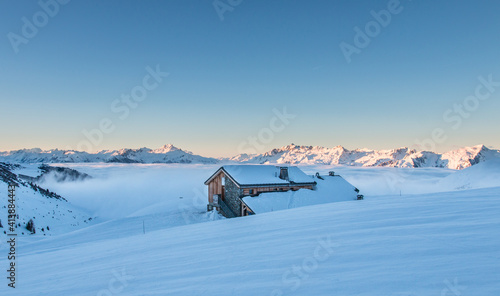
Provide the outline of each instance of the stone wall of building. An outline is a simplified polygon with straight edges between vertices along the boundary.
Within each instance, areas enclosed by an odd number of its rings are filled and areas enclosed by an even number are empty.
[[[236,184],[229,178],[225,178],[225,192],[224,196],[225,202],[229,208],[233,211],[236,216],[240,216],[241,214],[241,201],[240,197],[242,194],[242,190],[238,188]]]

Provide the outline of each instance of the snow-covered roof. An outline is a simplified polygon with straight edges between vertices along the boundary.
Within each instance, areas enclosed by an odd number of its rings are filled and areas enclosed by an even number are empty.
[[[248,196],[243,198],[244,203],[247,204],[254,213],[262,213],[281,210],[313,205],[344,201],[355,200],[358,194],[355,190],[355,187],[340,176],[323,176],[324,179],[314,178],[317,183],[315,190],[301,189],[297,191],[275,192],[269,192],[261,193],[257,196]]]
[[[289,180],[284,180],[279,178],[280,172],[280,168],[285,166],[263,165],[225,165],[215,172],[204,184],[208,184],[214,176],[215,176],[222,170],[234,181],[240,186],[259,185],[279,185],[302,184],[313,184],[315,180],[310,176],[307,175],[297,167],[293,166],[286,166],[288,169],[288,174]]]

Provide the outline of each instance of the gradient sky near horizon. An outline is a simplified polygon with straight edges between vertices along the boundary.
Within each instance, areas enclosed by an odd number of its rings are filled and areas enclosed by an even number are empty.
[[[365,30],[365,26],[375,20],[370,11],[387,10],[389,1],[327,1],[243,0],[220,18],[211,0],[139,1],[72,1],[60,7],[57,13],[15,52],[8,33],[23,36],[24,17],[32,22],[42,9],[36,1],[0,1],[0,25],[2,36],[0,43],[1,151],[37,147],[43,148],[76,149],[82,141],[88,141],[83,132],[98,129],[102,118],[108,118],[114,127],[92,150],[147,147],[156,148],[168,143],[204,156],[232,156],[251,146],[247,137],[257,137],[260,152],[292,143],[333,147],[384,149],[415,145],[417,140],[428,139],[437,128],[443,133],[434,149],[439,152],[479,144],[500,148],[500,88],[461,115],[453,110],[455,104],[463,104],[481,83],[477,78],[492,75],[494,81],[500,81],[500,1],[400,1],[400,13],[392,14],[390,22],[371,38],[369,44],[352,55],[350,64],[339,47],[342,42],[354,45],[355,27]],[[157,67],[170,74],[123,118],[111,108],[114,101],[141,85],[149,67]],[[268,134],[275,111],[285,109],[295,116],[282,130]],[[227,5],[238,1],[219,0]]]

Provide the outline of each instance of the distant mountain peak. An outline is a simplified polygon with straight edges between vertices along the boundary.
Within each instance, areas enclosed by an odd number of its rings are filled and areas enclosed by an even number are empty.
[[[182,151],[183,150],[176,147],[172,144],[167,144],[157,149],[151,151],[154,153],[167,153],[173,151],[178,151],[178,150]]]
[[[302,146],[296,145],[293,143],[290,144],[282,147],[281,147],[275,150],[284,151],[289,151],[297,149],[298,149]]]
[[[477,145],[473,147],[476,148],[480,151],[491,151],[491,149],[490,149],[483,144],[479,144],[481,145]]]
[[[11,151],[9,152],[20,153],[41,153],[43,150],[40,148],[30,148],[28,149],[22,149],[15,151]]]

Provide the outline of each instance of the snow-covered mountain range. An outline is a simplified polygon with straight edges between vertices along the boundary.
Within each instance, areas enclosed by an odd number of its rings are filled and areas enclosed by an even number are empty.
[[[455,169],[462,169],[486,160],[500,157],[500,151],[490,149],[482,145],[462,148],[441,154],[427,151],[419,151],[405,147],[396,149],[386,150],[376,150],[362,149],[348,150],[341,146],[330,148],[315,146],[300,146],[292,144],[261,154],[251,155],[243,154],[230,158],[229,160],[238,162],[251,163],[277,163],[300,164],[315,164],[336,165],[359,166],[372,167],[372,166],[395,167],[435,167]]]
[[[133,149],[105,150],[95,153],[91,153],[69,150],[58,150],[24,149],[6,152],[0,152],[0,161],[11,163],[79,163],[84,162],[149,163],[187,163],[210,164],[231,162],[236,163],[244,163],[265,164],[269,163],[286,164],[314,164],[360,166],[369,167],[377,166],[388,167],[435,167],[455,169],[462,169],[490,159],[500,158],[500,151],[488,148],[483,145],[462,148],[441,154],[428,151],[419,151],[405,147],[391,150],[379,150],[361,149],[349,150],[341,146],[330,148],[318,146],[301,146],[292,144],[260,154],[242,154],[229,158],[212,158],[196,155],[191,152],[183,150],[170,144],[154,150],[147,148]]]
[[[81,163],[85,162],[132,163],[205,163],[203,164],[217,163],[218,159],[202,157],[180,149],[170,144],[154,150],[147,148],[133,149],[105,150],[94,153],[90,153],[71,150],[61,150],[57,149],[51,150],[42,150],[38,148],[17,150],[6,152],[0,152],[0,161],[12,163]]]

